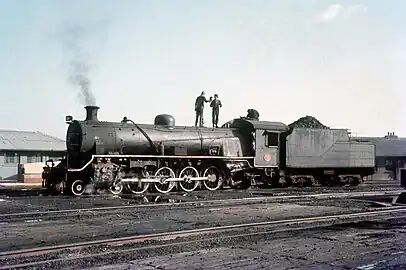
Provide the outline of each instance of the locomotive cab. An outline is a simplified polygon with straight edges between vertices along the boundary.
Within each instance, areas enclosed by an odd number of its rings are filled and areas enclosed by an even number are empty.
[[[254,167],[277,167],[279,163],[279,152],[280,132],[272,130],[260,129],[255,130],[255,148]]]
[[[259,120],[244,118],[235,119],[227,123],[228,126],[232,128],[237,128],[244,134],[250,134],[253,143],[254,161],[254,167],[260,167],[265,168],[278,167],[279,163],[280,134],[288,130],[288,126],[282,123],[278,122],[259,121]]]
[[[249,120],[251,122],[252,126],[255,131],[255,146],[254,167],[278,167],[279,165],[280,136],[281,132],[286,132],[288,128],[285,124],[278,122],[269,122],[265,121]]]

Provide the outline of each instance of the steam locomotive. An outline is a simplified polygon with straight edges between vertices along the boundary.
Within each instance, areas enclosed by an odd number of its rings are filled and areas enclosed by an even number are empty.
[[[107,188],[114,194],[119,194],[125,190],[136,194],[140,194],[152,189],[161,193],[168,193],[176,188],[188,192],[202,188],[213,191],[226,186],[237,188],[246,188],[252,185],[279,186],[334,185],[358,185],[363,177],[374,174],[375,168],[375,145],[368,142],[358,142],[350,139],[346,129],[326,129],[290,128],[283,123],[263,121],[246,117],[236,118],[226,123],[220,128],[176,126],[174,117],[166,114],[156,116],[153,124],[137,124],[125,116],[121,122],[107,122],[98,120],[98,106],[86,106],[86,119],[82,121],[74,120],[72,116],[67,116],[66,121],[68,125],[66,140],[67,152],[66,157],[57,165],[47,163],[43,172],[43,185],[50,191],[68,193],[78,196],[84,194],[86,185],[91,185],[96,188]]]

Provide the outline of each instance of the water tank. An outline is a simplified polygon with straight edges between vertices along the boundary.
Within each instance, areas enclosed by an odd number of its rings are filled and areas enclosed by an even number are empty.
[[[155,117],[154,124],[155,125],[170,127],[174,127],[175,125],[175,119],[172,115],[166,114],[160,114]]]

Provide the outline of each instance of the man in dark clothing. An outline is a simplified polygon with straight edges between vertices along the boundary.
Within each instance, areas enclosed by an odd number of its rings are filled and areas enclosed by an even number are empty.
[[[246,118],[255,120],[259,120],[259,114],[257,110],[253,109],[248,109],[247,112],[248,113]]]
[[[199,126],[202,127],[203,125],[203,118],[204,104],[205,102],[209,102],[213,99],[210,97],[210,100],[207,100],[205,96],[205,93],[206,92],[202,91],[201,95],[196,98],[195,105],[196,118],[195,121],[195,126],[197,126],[199,120]]]
[[[209,107],[212,107],[212,117],[213,129],[214,127],[218,128],[219,112],[220,108],[222,107],[222,103],[221,102],[218,98],[218,96],[216,93],[214,96],[214,101],[213,99]]]

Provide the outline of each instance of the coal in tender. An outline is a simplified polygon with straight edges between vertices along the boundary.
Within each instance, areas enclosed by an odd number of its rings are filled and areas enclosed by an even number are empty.
[[[318,120],[315,117],[311,116],[306,116],[300,118],[294,122],[288,125],[291,128],[311,128],[324,129],[328,129],[331,128],[324,125]]]

